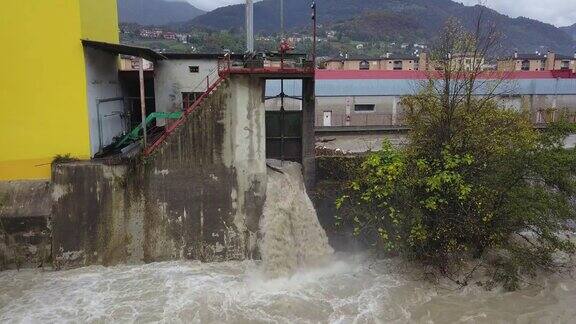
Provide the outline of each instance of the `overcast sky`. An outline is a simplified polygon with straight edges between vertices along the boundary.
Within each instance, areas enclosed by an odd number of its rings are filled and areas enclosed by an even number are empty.
[[[523,16],[554,24],[557,26],[566,26],[576,23],[576,0],[482,0],[486,1],[486,5],[500,12],[513,17]],[[221,6],[238,3],[244,3],[246,0],[186,0],[204,10],[211,10]],[[473,4],[477,4],[479,0],[457,0],[457,2],[462,2],[468,5]]]

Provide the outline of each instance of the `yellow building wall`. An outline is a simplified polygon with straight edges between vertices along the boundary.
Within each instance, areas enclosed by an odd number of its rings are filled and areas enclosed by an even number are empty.
[[[110,8],[110,1],[92,0],[92,4],[81,3],[89,0],[19,0],[4,2],[0,16],[0,43],[3,47],[0,58],[0,180],[50,179],[50,164],[54,156],[68,154],[80,158],[88,158],[90,153],[88,115],[86,93],[86,79],[83,49],[80,40],[83,36],[102,37],[98,40],[118,40],[116,7]],[[104,2],[109,10],[113,9],[113,13],[95,10],[93,5]],[[93,16],[88,15],[88,9],[92,9]],[[81,7],[86,10],[81,14]]]
[[[119,43],[119,31],[117,9],[117,0],[79,0],[80,4],[81,18],[81,30],[83,39],[113,43]]]

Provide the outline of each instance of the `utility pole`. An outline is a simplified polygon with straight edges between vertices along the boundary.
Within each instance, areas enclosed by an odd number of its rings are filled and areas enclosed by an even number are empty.
[[[284,16],[284,0],[280,0],[280,26],[281,40],[283,40],[285,36]]]
[[[253,0],[246,0],[246,48],[247,52],[252,53],[254,52],[254,37],[253,20],[254,15],[253,6]]]
[[[147,133],[146,118],[145,93],[145,89],[144,70],[143,65],[144,67],[144,60],[141,56],[139,59],[139,78],[140,94],[141,112],[142,118],[143,141],[144,149],[146,149],[147,145]]]
[[[317,33],[317,14],[316,3],[317,2],[313,1],[311,7],[312,11],[313,29],[313,41],[312,56],[313,68],[315,71],[316,67],[316,53]]]

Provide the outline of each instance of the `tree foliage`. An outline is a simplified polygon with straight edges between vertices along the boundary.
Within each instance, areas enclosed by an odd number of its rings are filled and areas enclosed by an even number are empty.
[[[557,271],[562,265],[555,254],[573,255],[576,250],[573,243],[561,234],[568,221],[576,219],[571,201],[576,189],[576,152],[563,148],[563,139],[575,129],[566,123],[558,123],[541,132],[534,128],[528,113],[500,108],[495,95],[474,96],[478,75],[471,69],[465,72],[447,58],[441,81],[431,78],[419,93],[404,99],[410,131],[410,144],[401,152],[386,142],[380,151],[370,154],[362,164],[360,176],[350,182],[349,189],[336,203],[339,208],[356,208],[361,212],[350,214],[348,221],[355,223],[355,233],[365,238],[379,250],[396,252],[434,268],[444,275],[462,284],[466,284],[471,275],[479,266],[464,271],[471,260],[487,268],[492,275],[491,281],[503,283],[507,289],[516,289],[522,274],[534,275],[539,270]],[[458,40],[451,45],[452,50],[462,40],[478,49],[478,37],[467,35],[456,25],[447,27]]]

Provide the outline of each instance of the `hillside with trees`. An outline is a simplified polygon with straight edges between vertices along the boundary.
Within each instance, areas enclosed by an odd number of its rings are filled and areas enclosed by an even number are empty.
[[[318,0],[318,14],[321,30],[339,30],[343,37],[361,40],[373,40],[400,39],[416,42],[426,42],[440,30],[444,21],[451,17],[456,17],[468,28],[472,27],[480,6],[471,7],[448,0]],[[495,23],[503,35],[505,45],[503,50],[510,51],[515,49],[526,52],[541,51],[551,48],[560,53],[570,53],[574,51],[575,41],[566,32],[552,25],[524,17],[512,18],[490,9],[484,8],[486,19]],[[227,30],[244,31],[244,5],[234,5],[220,8],[195,18],[181,26],[182,28],[203,27],[215,30]],[[262,34],[272,34],[280,31],[279,0],[265,0],[255,4],[255,32]],[[285,22],[288,31],[303,31],[311,26],[309,0],[292,0],[285,2]]]
[[[187,21],[205,13],[205,11],[199,9],[184,1],[147,0],[118,0],[118,9],[119,21],[122,23],[137,23],[143,25],[160,25],[178,22],[182,22]]]
[[[576,40],[576,23],[570,26],[562,27],[560,29],[564,31],[572,37],[573,37],[574,40]]]

